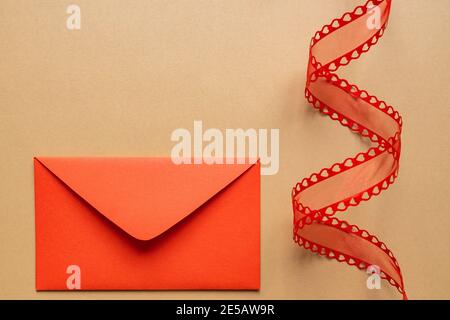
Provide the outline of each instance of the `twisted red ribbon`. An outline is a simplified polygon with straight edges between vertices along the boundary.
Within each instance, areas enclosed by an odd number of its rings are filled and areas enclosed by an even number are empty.
[[[402,120],[398,112],[379,99],[336,75],[334,71],[347,64],[369,50],[383,34],[387,25],[392,0],[372,0],[322,27],[311,40],[305,97],[318,110],[361,136],[370,140],[373,145],[368,150],[309,176],[295,186],[292,193],[292,199],[294,214],[294,240],[301,246],[326,257],[355,266],[360,269],[365,270],[373,264],[380,268],[380,277],[385,279],[407,298],[399,264],[391,251],[375,236],[357,226],[336,218],[335,214],[379,194],[393,183],[398,174],[401,143]]]

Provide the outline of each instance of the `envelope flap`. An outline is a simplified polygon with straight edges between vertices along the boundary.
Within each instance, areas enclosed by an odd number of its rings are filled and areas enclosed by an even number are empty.
[[[209,164],[176,165],[168,158],[62,158],[40,157],[35,159],[48,169],[77,194],[108,219],[132,236],[140,240],[149,240],[159,235],[186,217],[250,168],[253,164]]]

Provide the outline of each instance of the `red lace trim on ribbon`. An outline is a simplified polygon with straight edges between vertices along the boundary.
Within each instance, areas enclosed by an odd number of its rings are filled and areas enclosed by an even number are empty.
[[[334,72],[369,50],[383,34],[387,26],[392,0],[372,0],[344,14],[341,18],[335,19],[315,34],[311,41],[305,93],[306,98],[317,110],[371,142],[373,146],[367,150],[324,169],[305,178],[293,188],[292,199],[294,214],[294,240],[301,246],[314,252],[364,270],[373,265],[379,266],[381,278],[386,280],[393,286],[407,299],[400,267],[391,250],[375,236],[357,226],[335,217],[335,213],[346,211],[349,207],[358,205],[387,189],[394,181],[398,175],[401,144],[402,119],[398,112],[384,102],[345,80],[338,77]]]

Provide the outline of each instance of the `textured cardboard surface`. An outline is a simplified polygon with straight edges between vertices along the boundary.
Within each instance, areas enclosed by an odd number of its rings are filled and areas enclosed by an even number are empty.
[[[0,298],[78,298],[172,299],[185,298],[225,299],[400,298],[385,282],[380,290],[367,290],[365,274],[347,266],[315,256],[297,247],[292,240],[290,189],[303,176],[362,150],[366,146],[347,130],[320,116],[306,105],[303,94],[309,39],[318,28],[361,2],[324,0],[248,1],[75,1],[81,8],[82,26],[80,31],[66,30],[67,1],[4,1],[0,3],[0,147],[2,158],[0,172]],[[257,292],[34,292],[34,228],[33,155],[58,156],[168,156],[173,145],[169,134],[178,127],[192,129],[194,120],[202,120],[206,128],[280,128],[280,169],[277,175],[262,177],[261,186],[261,290]],[[404,118],[402,161],[399,179],[386,193],[346,213],[347,219],[371,231],[388,244],[400,262],[410,298],[450,298],[449,217],[449,137],[449,64],[450,48],[446,36],[450,31],[448,23],[450,5],[448,1],[396,0],[393,5],[389,28],[380,43],[367,54],[339,73],[396,107]]]

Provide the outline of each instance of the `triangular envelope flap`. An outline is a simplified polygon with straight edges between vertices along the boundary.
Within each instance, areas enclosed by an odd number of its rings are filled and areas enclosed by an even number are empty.
[[[130,235],[140,240],[149,240],[159,235],[190,214],[251,167],[253,164],[187,164],[175,165],[170,158],[60,158],[40,157],[36,159],[99,212]]]

